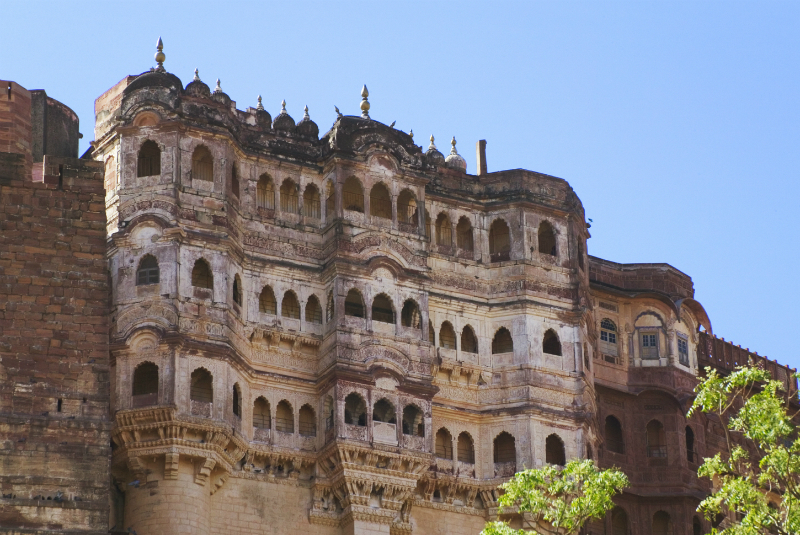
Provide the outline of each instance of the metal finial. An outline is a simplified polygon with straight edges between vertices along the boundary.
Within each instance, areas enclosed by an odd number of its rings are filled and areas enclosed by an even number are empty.
[[[193,81],[200,82],[201,80],[199,76],[199,72],[197,68],[194,71],[194,76]]]
[[[369,114],[370,104],[368,100],[369,92],[366,85],[364,85],[361,92],[362,100],[360,107],[362,111],[362,118],[369,118]]]
[[[337,114],[337,117],[342,117],[342,115],[338,107],[336,106],[334,106],[335,110]]]
[[[437,150],[437,149],[434,142],[434,137],[432,134],[430,137],[430,145],[428,149],[429,150],[434,149],[432,150]]]
[[[455,137],[453,137],[451,142],[452,148],[450,154],[456,155],[458,154],[456,148],[456,141]]]
[[[409,135],[413,141],[413,139],[414,135],[413,130],[412,128],[409,133]]]
[[[309,112],[307,104],[304,108],[304,119],[310,119]]]
[[[222,92],[221,83],[220,84],[220,79],[217,79],[216,82],[216,86],[214,92],[215,93]]]
[[[162,72],[165,70],[163,66],[163,61],[164,63],[166,57],[163,51],[163,42],[160,36],[157,43],[157,51],[154,58],[158,65],[157,70]]]
[[[285,99],[283,99],[281,104],[282,108],[280,113],[283,114],[287,114],[286,107],[286,103]]]
[[[257,108],[257,110],[262,111],[264,111],[264,107],[262,102],[262,98],[260,94],[257,99],[258,103]]]
[[[390,128],[394,128],[394,127],[396,123],[396,121],[393,121],[389,126]]]

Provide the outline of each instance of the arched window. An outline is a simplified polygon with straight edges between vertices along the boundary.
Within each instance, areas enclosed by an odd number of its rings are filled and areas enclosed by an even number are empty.
[[[381,422],[393,424],[396,424],[396,413],[395,408],[392,403],[385,398],[382,398],[373,405],[373,422]]]
[[[253,410],[253,427],[260,429],[271,429],[271,424],[270,407],[268,402],[263,396],[256,399]]]
[[[262,173],[257,184],[257,193],[256,197],[257,207],[268,210],[275,210],[275,194],[273,182],[269,176]]]
[[[209,403],[213,402],[213,379],[211,374],[203,368],[198,368],[192,372],[191,376],[190,393],[190,399],[194,401],[206,402]]]
[[[397,203],[397,216],[400,223],[411,225],[416,228],[418,224],[418,215],[416,199],[413,193],[409,190],[405,189],[399,195]]]
[[[618,356],[617,335],[617,329],[615,324],[612,320],[605,318],[601,321],[600,328],[600,349],[602,353],[615,357]]]
[[[386,219],[392,219],[392,208],[390,195],[388,189],[381,183],[377,183],[372,188],[370,192],[370,215],[374,217],[378,217]]]
[[[504,327],[500,327],[495,334],[492,343],[492,354],[509,353],[513,352],[513,341],[510,331]]]
[[[325,191],[326,213],[327,221],[330,222],[334,220],[336,216],[336,204],[335,189],[332,180],[325,181]]]
[[[143,257],[140,262],[137,271],[136,285],[140,285],[159,284],[159,268],[158,263],[155,257],[148,254]]]
[[[145,362],[136,367],[133,375],[132,396],[146,396],[157,397],[159,384],[159,375],[158,366],[150,362]],[[153,403],[157,402],[157,399],[152,399]]]
[[[556,242],[555,234],[552,225],[547,221],[541,221],[538,231],[538,239],[539,251],[541,254],[545,254],[555,256],[557,255]]]
[[[299,432],[300,436],[313,437],[317,436],[317,428],[315,410],[308,404],[306,404],[301,407],[299,414]]]
[[[272,288],[268,285],[263,287],[262,291],[259,298],[259,311],[266,314],[277,315],[277,303],[275,295]]]
[[[278,403],[276,410],[276,430],[286,433],[294,433],[294,423],[293,410],[291,405],[287,400],[283,400]]]
[[[696,463],[695,440],[693,429],[689,426],[686,426],[685,431],[685,435],[687,458],[688,462],[692,463]]]
[[[287,178],[283,182],[280,188],[280,206],[282,212],[296,214],[298,213],[298,200],[297,187],[294,181]]]
[[[385,294],[381,293],[374,298],[372,306],[372,320],[386,323],[395,324],[395,317],[391,299]]]
[[[440,213],[436,221],[436,244],[443,247],[452,247],[452,226],[449,217],[444,213]]]
[[[147,140],[142,145],[138,153],[137,168],[137,177],[142,177],[158,175],[161,173],[160,166],[161,151],[157,143],[151,140]]]
[[[673,535],[673,530],[670,515],[663,511],[658,511],[653,515],[652,530],[653,535]]]
[[[461,336],[461,351],[468,353],[478,353],[478,348],[477,339],[471,326],[467,325],[462,331]]]
[[[213,275],[210,267],[206,260],[201,258],[196,261],[193,267],[191,281],[192,279],[192,285],[200,288],[213,289]]]
[[[459,462],[469,463],[474,464],[474,444],[471,436],[466,431],[459,434],[457,442],[457,458]]]
[[[629,535],[628,516],[624,509],[616,506],[612,511],[611,517],[612,521],[612,535]]]
[[[313,184],[308,184],[303,194],[303,215],[308,218],[319,219],[321,218],[321,202],[320,193],[317,187]]]
[[[423,413],[421,409],[415,405],[411,404],[405,407],[403,411],[402,430],[403,434],[406,435],[424,437],[424,424]]]
[[[353,288],[348,293],[345,300],[345,315],[348,316],[363,318],[365,317],[363,300],[360,293],[357,289]]]
[[[652,420],[647,425],[646,429],[647,451],[647,456],[655,458],[666,458],[667,456],[666,438],[663,424],[657,420]]]
[[[435,457],[453,460],[452,441],[452,437],[449,431],[445,428],[440,428],[435,435]]]
[[[442,325],[440,329],[439,337],[439,341],[440,347],[451,349],[456,349],[456,343],[455,332],[451,323],[446,321]]]
[[[300,319],[300,306],[296,294],[290,290],[284,294],[281,305],[281,316],[292,319]]]
[[[560,341],[556,333],[553,329],[549,329],[544,333],[543,342],[543,352],[548,354],[560,356],[562,355],[562,350]]]
[[[231,169],[231,191],[234,197],[239,198],[240,192],[240,186],[237,167],[235,163],[233,163]]]
[[[242,297],[242,289],[240,277],[237,273],[234,278],[232,291],[233,295],[233,300],[237,305],[241,306],[243,298]]]
[[[364,200],[363,189],[359,180],[354,177],[350,177],[344,182],[343,193],[343,205],[345,210],[353,211],[357,212],[364,213]]]
[[[435,332],[432,321],[429,320],[428,331],[428,335],[429,341],[432,345],[436,346],[435,337]]]
[[[546,462],[553,465],[564,466],[566,462],[565,448],[562,439],[556,434],[551,434],[546,439]]]
[[[348,395],[345,399],[345,423],[347,424],[361,426],[366,426],[366,404],[363,397],[357,393],[353,392]]]
[[[491,224],[489,235],[489,245],[491,262],[499,262],[509,260],[511,247],[510,232],[508,225],[503,219],[497,219]]]
[[[473,229],[470,220],[465,216],[460,217],[456,228],[457,240],[457,247],[465,251],[474,251]]]
[[[617,418],[611,415],[606,417],[605,424],[605,444],[607,450],[616,453],[621,454],[625,454],[624,442],[624,438],[621,424]]]
[[[703,530],[701,520],[696,516],[693,517],[692,528],[692,535],[703,535]]]
[[[322,311],[320,303],[318,299],[315,295],[311,295],[307,302],[305,314],[305,321],[309,323],[320,324],[322,323]]]
[[[494,442],[494,463],[516,463],[516,457],[515,438],[510,434],[504,431],[495,437]]]
[[[232,409],[234,416],[241,418],[241,412],[242,414],[241,405],[241,391],[238,383],[233,385],[232,404]]]
[[[408,327],[416,329],[421,329],[421,315],[417,303],[412,299],[407,299],[404,303],[401,313],[401,325],[404,327]]]
[[[213,159],[209,150],[204,146],[198,146],[193,153],[192,162],[192,180],[213,181]]]

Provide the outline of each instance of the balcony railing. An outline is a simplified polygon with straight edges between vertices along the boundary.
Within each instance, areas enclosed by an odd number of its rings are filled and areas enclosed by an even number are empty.
[[[397,445],[397,432],[396,425],[394,424],[383,422],[373,422],[373,441],[385,444]]]
[[[495,462],[494,467],[495,477],[509,477],[513,476],[516,472],[516,462]]]
[[[158,404],[158,392],[154,393],[135,395],[132,396],[132,407],[137,408],[151,406]]]
[[[196,416],[200,416],[210,418],[212,414],[212,402],[206,402],[194,400],[191,400],[191,414]]]

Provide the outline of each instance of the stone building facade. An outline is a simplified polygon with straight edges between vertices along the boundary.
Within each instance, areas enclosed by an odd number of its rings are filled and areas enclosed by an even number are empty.
[[[667,264],[618,264],[587,255],[589,229],[580,199],[564,179],[524,170],[486,172],[485,142],[477,144],[478,174],[472,175],[454,145],[446,157],[433,143],[424,151],[409,134],[371,119],[365,86],[358,116],[339,115],[324,135],[307,113],[296,123],[284,106],[274,117],[261,105],[241,111],[217,83],[214,91],[196,76],[187,86],[163,68],[163,54],[156,69],[123,79],[96,100],[95,139],[83,165],[104,177],[106,243],[110,309],[94,308],[108,327],[108,339],[97,343],[109,370],[106,384],[90,385],[111,410],[96,430],[111,441],[103,469],[109,471],[109,528],[146,535],[160,533],[476,534],[497,513],[497,486],[517,470],[586,457],[623,468],[633,481],[613,513],[587,530],[597,534],[693,534],[711,527],[694,510],[709,488],[696,477],[697,460],[719,444],[713,423],[685,418],[699,369],[708,364],[727,371],[752,355],[715,337],[689,277]],[[787,368],[765,361],[791,387]],[[522,528],[525,518],[509,514],[510,523]]]

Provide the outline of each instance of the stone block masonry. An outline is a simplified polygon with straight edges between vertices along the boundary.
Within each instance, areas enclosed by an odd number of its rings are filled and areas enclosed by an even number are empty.
[[[110,450],[108,328],[108,276],[106,264],[105,213],[102,163],[74,158],[55,158],[45,154],[38,174],[31,167],[30,98],[25,89],[12,82],[2,82],[11,89],[0,98],[0,124],[27,131],[12,133],[3,143],[0,154],[0,494],[0,533],[38,533],[43,532],[108,533],[108,491]]]

